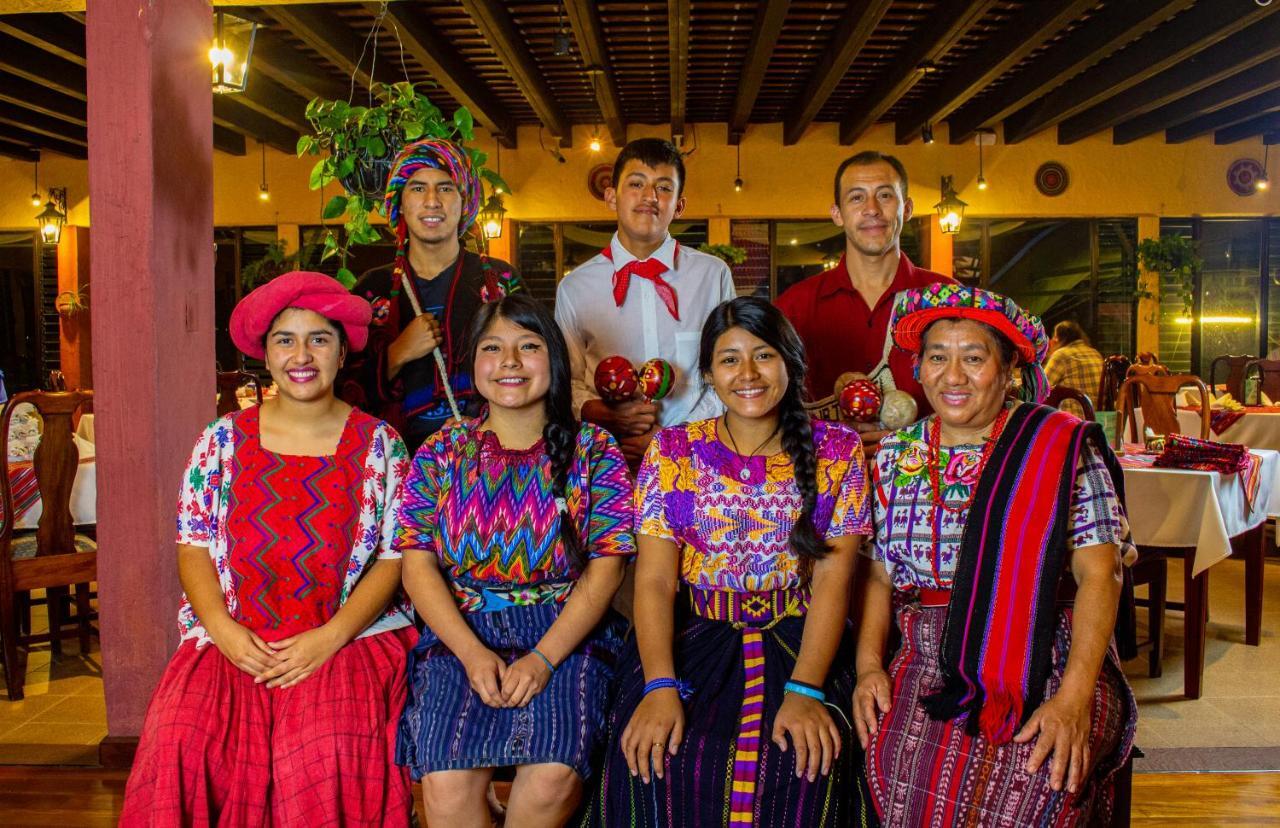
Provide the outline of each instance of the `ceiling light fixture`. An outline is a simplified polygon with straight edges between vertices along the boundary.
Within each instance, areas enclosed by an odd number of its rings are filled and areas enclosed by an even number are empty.
[[[569,32],[565,27],[563,15],[564,8],[562,3],[558,19],[558,30],[553,39],[553,51],[555,56],[566,56],[570,54],[571,48],[571,36]]]
[[[736,145],[736,176],[734,182],[734,188],[735,192],[741,192],[744,186],[744,182],[741,175],[741,146],[740,143]]]
[[[30,197],[32,206],[38,207],[43,203],[39,193],[38,178],[38,160],[33,163],[33,190]]]
[[[929,145],[933,144],[934,142],[933,128],[931,124],[925,124],[921,130],[921,136],[924,144]]]
[[[221,11],[216,11],[214,25],[214,42],[208,54],[212,67],[212,88],[215,93],[226,94],[243,92],[246,87],[249,67],[258,23]]]
[[[981,191],[988,189],[988,183],[984,174],[984,159],[983,146],[995,143],[995,134],[994,130],[978,130],[974,137],[979,149],[979,170],[976,184],[978,189]]]
[[[1264,192],[1269,189],[1268,167],[1269,157],[1269,145],[1264,142],[1264,158],[1260,175],[1255,180],[1254,186],[1256,191]]]
[[[260,187],[258,196],[261,201],[268,201],[270,197],[267,181],[265,142],[260,140],[261,156],[261,174]]]
[[[599,135],[598,124],[594,129],[588,145],[589,149],[592,153],[599,153],[602,149],[602,141]]]

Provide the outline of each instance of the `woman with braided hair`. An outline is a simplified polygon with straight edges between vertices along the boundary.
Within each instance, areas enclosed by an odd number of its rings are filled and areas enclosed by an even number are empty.
[[[480,308],[472,326],[469,364],[487,408],[474,420],[441,429],[417,451],[407,478],[395,549],[404,553],[403,583],[426,626],[409,660],[410,696],[399,729],[397,757],[422,784],[428,825],[489,826],[486,791],[495,767],[517,767],[507,811],[510,826],[562,825],[575,808],[594,753],[602,741],[613,661],[621,643],[621,619],[608,609],[634,548],[630,487],[625,460],[609,433],[572,416],[568,350],[550,312],[528,294],[516,293]]]
[[[854,559],[871,526],[861,445],[856,432],[840,424],[810,421],[803,405],[805,354],[796,332],[777,309],[761,299],[742,297],[723,303],[710,314],[701,334],[699,370],[728,410],[723,416],[662,429],[650,445],[639,473],[635,500],[638,549],[635,594],[635,643],[622,658],[605,768],[583,824],[609,826],[867,825],[876,822],[861,774],[861,752],[849,726],[854,656],[847,615]]]

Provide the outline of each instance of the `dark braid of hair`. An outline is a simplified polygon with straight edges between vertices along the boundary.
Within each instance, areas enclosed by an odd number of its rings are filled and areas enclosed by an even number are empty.
[[[792,462],[796,484],[802,496],[802,507],[790,534],[791,546],[805,564],[811,566],[812,562],[824,557],[830,547],[819,535],[813,520],[817,504],[818,487],[816,454],[814,447],[812,423],[801,398],[801,384],[792,380],[779,405],[779,409],[782,446]]]
[[[551,462],[553,491],[557,493],[557,504],[564,503],[560,508],[560,538],[569,561],[579,570],[587,564],[586,555],[576,522],[566,506],[569,493],[569,475],[574,457],[579,424],[571,415],[566,419],[553,416],[553,406],[548,398],[548,421],[543,430],[544,445]]]

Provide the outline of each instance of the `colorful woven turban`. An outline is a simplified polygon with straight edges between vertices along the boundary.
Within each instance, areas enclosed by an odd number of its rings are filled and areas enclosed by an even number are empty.
[[[323,273],[295,271],[281,275],[252,291],[235,306],[230,319],[230,332],[234,345],[249,357],[265,359],[264,340],[272,322],[284,309],[293,307],[312,310],[343,326],[352,351],[362,350],[367,342],[372,309],[365,299],[351,294],[335,279]]]
[[[1009,340],[1021,357],[1023,397],[1030,401],[1042,401],[1049,391],[1042,365],[1048,354],[1049,338],[1040,319],[1018,306],[1013,300],[993,292],[956,284],[936,283],[920,288],[909,289],[898,294],[891,321],[892,335],[897,346],[914,354],[920,354],[925,331],[932,323],[942,319],[968,319],[989,325]]]
[[[401,198],[406,183],[417,171],[425,167],[441,170],[450,176],[458,188],[462,203],[461,214],[457,232],[461,238],[474,223],[479,213],[482,194],[482,183],[465,149],[457,143],[441,139],[424,139],[405,146],[394,160],[386,185],[385,205],[389,223],[395,230],[400,256],[407,252],[407,225],[402,219],[400,210]]]

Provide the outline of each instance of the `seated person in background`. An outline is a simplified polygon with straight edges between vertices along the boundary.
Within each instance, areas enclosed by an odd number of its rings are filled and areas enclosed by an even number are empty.
[[[618,215],[617,231],[608,247],[566,276],[557,289],[555,316],[567,340],[571,362],[574,413],[613,432],[630,464],[637,465],[657,428],[715,416],[723,410],[715,394],[703,392],[698,377],[698,346],[703,323],[717,305],[736,296],[731,271],[722,260],[678,244],[669,232],[670,223],[684,211],[682,192],[687,179],[681,153],[670,142],[650,137],[627,143],[614,163],[613,186],[605,190],[606,202]],[[675,383],[669,396],[659,403],[637,400],[609,406],[595,392],[594,375],[598,363],[611,355],[621,355],[637,367],[650,358],[663,358],[675,368]]]
[[[1103,369],[1103,358],[1099,351],[1093,348],[1081,326],[1074,321],[1066,320],[1056,324],[1050,343],[1050,355],[1045,365],[1045,373],[1052,386],[1065,386],[1084,392],[1093,400],[1099,392]]]
[[[395,159],[385,195],[388,220],[398,242],[394,262],[363,274],[351,292],[372,304],[373,314],[367,351],[352,355],[337,382],[338,395],[345,401],[383,419],[400,431],[411,453],[452,416],[433,353],[439,347],[448,370],[449,385],[465,417],[475,415],[479,407],[465,355],[465,334],[480,307],[522,287],[511,264],[465,249],[462,240],[477,218],[482,192],[481,180],[465,148],[448,140],[426,139],[407,145]],[[412,286],[421,316],[406,293],[406,285]]]

